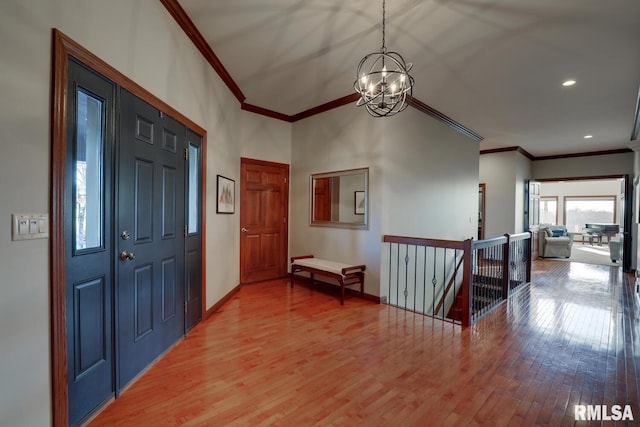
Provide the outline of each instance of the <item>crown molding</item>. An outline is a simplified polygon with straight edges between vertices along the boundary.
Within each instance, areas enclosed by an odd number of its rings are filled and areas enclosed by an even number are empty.
[[[337,108],[341,106],[356,102],[359,97],[357,93],[353,93],[334,100],[309,109],[291,116],[292,122],[295,122],[312,116],[318,114]]]
[[[288,115],[271,110],[251,104],[242,101],[241,106],[242,110],[246,111],[265,116],[271,118],[280,120],[291,123],[292,121],[292,117]]]
[[[415,98],[413,98],[410,105],[420,111],[444,123],[455,130],[478,142],[482,141],[485,138],[475,132],[437,110],[430,106]]]
[[[160,0],[160,1],[184,32],[191,40],[196,47],[213,68],[222,80],[242,105],[246,98],[239,87],[235,82],[222,63],[215,54],[210,46],[189,17],[177,0]]]
[[[177,0],[159,0],[162,4],[227,86],[238,100],[243,110],[292,123],[335,108],[357,101],[358,95],[353,93],[290,116],[245,102],[246,98],[224,66]],[[482,136],[421,101],[413,98],[410,105],[420,111],[444,123],[453,129],[478,142],[484,140]]]
[[[528,158],[533,161],[546,160],[561,159],[581,157],[628,153],[633,151],[631,148],[618,149],[587,152],[557,155],[541,156],[537,157],[532,155],[522,148],[518,146],[514,146],[508,147],[494,149],[482,150],[480,151],[480,155],[491,154],[495,153],[516,151],[524,155]],[[640,142],[636,145],[639,151],[640,149]]]
[[[536,160],[536,157],[531,154],[520,146],[514,146],[510,147],[498,148],[494,149],[482,150],[480,152],[481,155],[485,154],[489,154],[503,152],[517,151],[518,152],[531,160]]]
[[[533,160],[546,160],[561,159],[581,157],[596,156],[629,153],[633,151],[628,148],[622,148],[624,149],[619,149],[596,151],[580,153],[573,153],[569,154],[557,155],[543,156],[537,157]]]

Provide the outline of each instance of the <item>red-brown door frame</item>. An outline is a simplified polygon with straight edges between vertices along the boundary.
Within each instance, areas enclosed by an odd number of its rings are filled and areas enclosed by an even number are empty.
[[[71,39],[56,29],[53,29],[53,49],[51,109],[51,192],[50,210],[51,218],[50,249],[51,331],[52,397],[53,427],[67,427],[69,417],[68,406],[66,319],[66,301],[65,296],[66,272],[64,222],[64,187],[66,178],[67,114],[68,92],[67,94],[68,60],[72,57],[175,119],[198,134],[202,136],[202,184],[201,188],[202,206],[202,306],[203,320],[206,312],[206,223],[205,219],[206,173],[206,130],[158,98],[153,95]]]

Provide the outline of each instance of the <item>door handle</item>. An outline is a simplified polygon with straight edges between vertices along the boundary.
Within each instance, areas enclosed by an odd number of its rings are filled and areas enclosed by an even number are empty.
[[[249,231],[247,228],[243,227],[242,226],[241,231],[245,233]]]
[[[120,259],[123,261],[131,260],[135,259],[135,254],[132,252],[122,251],[120,255]]]

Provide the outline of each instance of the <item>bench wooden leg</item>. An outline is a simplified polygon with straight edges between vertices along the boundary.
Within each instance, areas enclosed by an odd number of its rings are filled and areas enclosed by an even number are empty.
[[[340,284],[340,304],[343,305],[344,305],[344,280],[342,279],[339,280]]]
[[[364,297],[364,276],[362,273],[360,276],[359,274],[360,284],[360,298],[363,299]]]

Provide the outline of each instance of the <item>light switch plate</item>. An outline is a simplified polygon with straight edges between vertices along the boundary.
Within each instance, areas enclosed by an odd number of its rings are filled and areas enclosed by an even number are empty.
[[[49,238],[49,214],[43,213],[41,214],[12,214],[12,240],[14,241]]]

